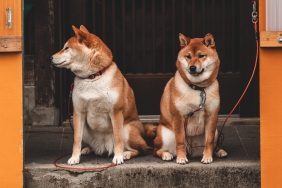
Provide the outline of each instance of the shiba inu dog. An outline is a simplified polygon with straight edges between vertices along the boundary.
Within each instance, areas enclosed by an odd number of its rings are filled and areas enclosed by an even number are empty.
[[[74,139],[72,155],[67,164],[73,165],[79,163],[81,154],[86,154],[92,151],[96,154],[100,155],[105,154],[114,154],[113,163],[120,164],[125,160],[130,159],[136,156],[141,152],[149,148],[143,137],[146,131],[139,119],[136,107],[134,95],[133,91],[113,60],[112,52],[102,40],[97,36],[89,32],[83,25],[79,29],[73,26],[74,36],[67,41],[62,49],[51,57],[53,63],[56,67],[70,69],[75,75],[73,94],[72,96],[73,100],[74,114],[73,112]],[[82,140],[88,146],[82,149]]]
[[[191,39],[182,34],[179,34],[180,48],[176,62],[177,70],[173,78],[170,79],[165,88],[161,100],[160,106],[161,110],[160,119],[160,123],[157,129],[157,134],[154,143],[155,147],[154,154],[164,160],[172,160],[176,155],[176,162],[180,164],[188,163],[187,152],[195,156],[203,155],[201,163],[212,163],[213,159],[213,154],[218,135],[216,127],[220,105],[219,86],[217,79],[220,63],[220,61],[216,50],[214,38],[211,34],[207,34],[204,38],[195,38]],[[228,154],[222,149],[220,149],[215,153],[219,157],[223,157]]]

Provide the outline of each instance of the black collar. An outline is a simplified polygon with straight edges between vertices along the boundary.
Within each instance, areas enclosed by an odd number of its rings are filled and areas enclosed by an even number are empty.
[[[196,85],[192,84],[189,84],[189,88],[190,87],[195,90],[203,91],[205,88],[206,87],[200,87]]]

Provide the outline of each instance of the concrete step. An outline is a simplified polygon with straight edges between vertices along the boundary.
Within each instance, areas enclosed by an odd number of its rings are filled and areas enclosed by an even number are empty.
[[[37,188],[44,187],[50,188],[55,187],[132,187],[197,187],[260,187],[260,166],[259,143],[259,125],[232,125],[226,127],[224,131],[225,138],[224,143],[224,148],[229,154],[227,158],[221,159],[215,158],[212,164],[205,165],[200,163],[200,158],[189,158],[190,162],[185,165],[179,165],[175,163],[175,160],[171,162],[165,162],[149,154],[127,161],[122,165],[105,170],[101,172],[78,172],[62,170],[54,167],[53,162],[58,157],[71,152],[72,140],[72,133],[63,129],[52,131],[52,128],[40,130],[38,128],[32,131],[32,128],[26,129],[24,145],[25,145],[25,166],[24,171],[25,187]],[[107,156],[99,157],[92,154],[87,156],[82,156],[80,167],[97,167],[110,163],[112,158]],[[68,157],[64,157],[59,163],[66,163]]]

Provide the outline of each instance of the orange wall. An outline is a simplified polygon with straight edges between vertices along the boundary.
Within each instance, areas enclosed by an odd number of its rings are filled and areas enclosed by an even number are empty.
[[[23,185],[22,175],[23,163],[22,132],[22,68],[22,53],[0,53],[0,122],[0,130],[1,134],[0,139],[0,187],[22,187]],[[0,35],[21,35],[21,0],[0,0]],[[4,23],[5,16],[3,16],[5,7],[12,6],[13,7],[14,24],[12,29],[8,30],[4,27]]]
[[[277,187],[282,187],[282,165],[281,161],[282,153],[282,127],[281,123],[282,113],[282,81],[282,47],[278,48],[260,48],[260,86],[261,130],[261,163],[262,187],[269,187],[273,188]],[[265,31],[265,0],[260,0],[260,11],[260,31]]]

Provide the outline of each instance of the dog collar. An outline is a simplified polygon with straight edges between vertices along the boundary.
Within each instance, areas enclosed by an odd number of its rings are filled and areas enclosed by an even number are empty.
[[[195,90],[203,91],[205,88],[206,87],[200,87],[196,85],[192,84],[189,84],[189,88],[190,87]]]
[[[86,79],[94,79],[98,76],[100,76],[110,67],[112,63],[111,64],[105,67],[99,71],[93,74],[89,75]]]

